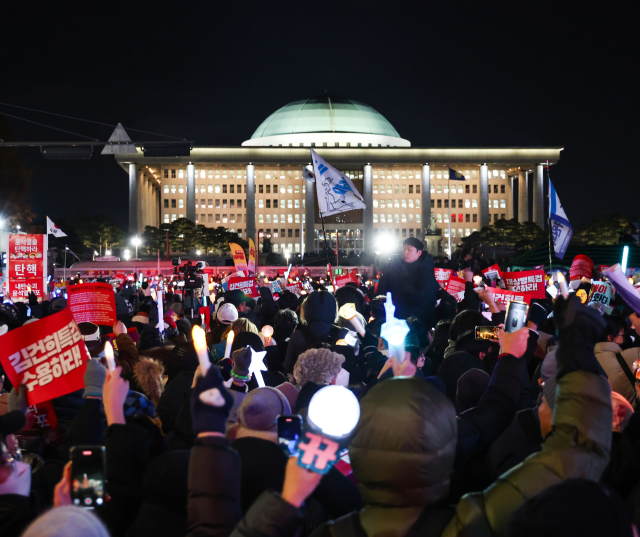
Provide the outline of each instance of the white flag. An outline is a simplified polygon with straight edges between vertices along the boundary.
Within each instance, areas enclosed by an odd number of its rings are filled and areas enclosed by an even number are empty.
[[[553,185],[549,178],[549,217],[554,245],[555,254],[559,259],[563,259],[573,234],[572,228]]]
[[[366,207],[362,197],[353,184],[349,177],[343,174],[320,157],[315,151],[311,150],[311,153],[315,175],[319,208],[319,212],[322,217],[357,209],[363,209]]]
[[[47,217],[47,233],[50,234],[54,235],[56,237],[64,237],[68,236],[54,224],[48,216]]]

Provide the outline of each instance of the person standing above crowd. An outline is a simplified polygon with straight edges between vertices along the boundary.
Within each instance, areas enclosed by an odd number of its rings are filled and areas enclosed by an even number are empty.
[[[438,284],[435,278],[433,259],[425,249],[423,243],[415,237],[409,237],[403,243],[402,259],[389,267],[380,280],[377,293],[383,295],[391,291],[396,309],[395,314],[397,318],[405,319],[409,317],[418,317],[429,330],[435,325],[435,309]]]

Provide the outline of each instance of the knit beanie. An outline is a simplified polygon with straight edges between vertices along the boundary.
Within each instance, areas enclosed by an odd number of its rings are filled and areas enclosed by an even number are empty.
[[[41,515],[32,522],[22,535],[24,537],[109,537],[109,533],[98,517],[92,512],[86,509],[74,506],[65,506],[51,509]]]
[[[232,353],[233,367],[231,374],[234,377],[241,380],[249,380],[249,367],[251,363],[252,352],[250,348],[246,347],[241,349],[237,350]]]
[[[280,415],[291,414],[291,408],[287,399],[280,390],[270,387],[261,387],[249,392],[240,405],[237,412],[238,418],[238,422],[245,428],[256,431],[264,431],[275,432],[277,429],[276,418]]]

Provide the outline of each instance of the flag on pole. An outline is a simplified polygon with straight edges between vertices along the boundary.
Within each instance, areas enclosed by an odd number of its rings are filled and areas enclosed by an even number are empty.
[[[322,217],[357,209],[363,209],[366,207],[362,197],[353,184],[350,178],[343,174],[320,157],[315,151],[311,150],[313,164],[316,183],[319,185],[317,189],[319,211]]]
[[[308,180],[314,182],[315,182],[315,175],[313,169],[307,165],[303,165],[302,168],[302,176],[303,180]]]
[[[48,216],[47,217],[47,233],[50,234],[54,235],[56,237],[66,237],[67,235],[54,224]]]
[[[549,180],[549,217],[554,245],[555,256],[561,259],[564,257],[573,233],[572,228],[568,220],[565,212],[562,206],[556,191],[550,179]]]
[[[463,173],[458,171],[452,170],[454,169],[449,168],[449,179],[452,180],[460,180],[464,181],[465,177]]]

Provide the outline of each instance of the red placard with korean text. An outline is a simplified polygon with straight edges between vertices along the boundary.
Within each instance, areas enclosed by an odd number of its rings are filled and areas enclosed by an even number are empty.
[[[255,279],[252,275],[252,277],[233,277],[228,280],[228,291],[237,290],[242,290],[246,296],[253,298],[257,298],[260,296],[256,288]]]
[[[90,322],[101,325],[113,326],[117,320],[114,294],[113,287],[107,283],[96,282],[73,285],[68,287],[68,305],[76,322]]]
[[[12,301],[16,302],[20,301],[27,302],[30,290],[35,294],[40,303],[46,295],[46,254],[47,244],[46,235],[18,234],[10,234],[9,239],[8,266],[8,281],[9,295]]]
[[[487,287],[486,289],[488,290],[496,304],[505,306],[511,301],[525,302],[529,305],[532,297],[529,293],[518,292],[494,288]]]
[[[342,275],[335,277],[335,283],[336,289],[345,286],[348,282],[353,282],[357,285],[359,284],[357,276],[354,272]]]
[[[533,270],[529,271],[509,272],[503,272],[503,280],[508,290],[523,293],[529,294],[531,298],[541,299],[545,299],[545,274],[544,270]]]
[[[24,383],[27,387],[28,404],[33,405],[73,392],[84,387],[84,373],[89,355],[76,323],[69,308],[65,308],[58,313],[28,324],[0,336],[0,362],[13,385],[18,386]]]
[[[454,275],[452,275],[449,279],[446,287],[446,291],[453,296],[455,296],[459,293],[465,291],[465,285],[466,281],[464,279]]]
[[[497,271],[498,277],[502,277],[502,273],[499,266],[496,264],[490,266],[483,270],[482,269],[482,273],[486,276],[490,271],[492,273]]]
[[[452,269],[440,268],[435,268],[434,271],[435,278],[442,288],[446,288],[447,283],[452,274]]]
[[[303,290],[302,285],[299,281],[295,283],[288,283],[286,287],[286,289],[292,292],[297,296],[301,296],[302,290]]]

